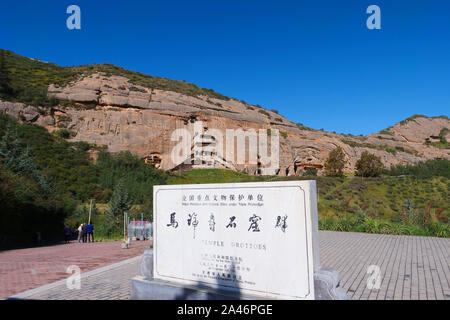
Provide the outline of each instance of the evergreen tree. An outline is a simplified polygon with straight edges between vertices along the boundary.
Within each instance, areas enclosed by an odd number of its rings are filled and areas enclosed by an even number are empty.
[[[0,160],[6,168],[10,169],[15,172],[17,172],[17,163],[21,153],[22,153],[22,146],[20,143],[16,129],[13,132],[12,126],[8,125],[5,132],[3,136],[0,140]]]
[[[331,176],[341,176],[343,175],[343,171],[342,171],[345,165],[345,155],[343,150],[339,145],[338,147],[331,151],[326,161],[325,166],[325,171],[326,175]]]
[[[109,215],[113,222],[116,227],[120,225],[121,223],[124,212],[129,210],[131,208],[133,201],[123,184],[122,181],[119,181],[114,190],[114,192],[109,203],[109,210],[104,211]]]
[[[20,142],[17,131],[8,126],[3,136],[0,140],[0,161],[4,166],[6,168],[17,174],[22,175],[30,179],[34,180],[45,194],[53,194],[53,189],[51,183],[43,176],[42,176],[38,167],[35,161],[34,156],[28,145],[25,148],[21,142]]]

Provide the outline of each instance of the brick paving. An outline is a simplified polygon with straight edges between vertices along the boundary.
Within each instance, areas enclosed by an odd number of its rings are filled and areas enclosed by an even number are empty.
[[[450,239],[427,237],[385,235],[343,232],[320,231],[319,235],[321,264],[332,267],[338,271],[342,279],[341,285],[352,299],[389,300],[425,299],[430,300],[438,299],[450,300],[450,276],[449,263]],[[128,264],[82,279],[82,290],[69,290],[63,285],[26,297],[30,299],[130,299],[130,281],[139,271],[139,261],[136,259]],[[367,282],[370,276],[366,269],[371,265],[376,265],[380,267],[382,281],[379,289],[368,289]]]
[[[81,243],[74,241],[68,244],[62,244],[42,247],[13,250],[0,251],[0,299],[62,279],[66,279],[69,275],[66,271],[68,266],[72,265],[76,265],[80,268],[82,273],[112,264],[113,263],[140,255],[151,245],[151,241],[134,241],[132,246],[128,249],[121,249],[121,241],[107,242]]]
[[[102,272],[98,274],[86,277],[81,279],[81,285],[79,290],[67,288],[66,284],[62,284],[56,287],[26,297],[26,299],[41,300],[129,300],[131,293],[131,280],[135,275],[139,274],[140,263],[141,259],[136,259],[131,262],[113,269]]]

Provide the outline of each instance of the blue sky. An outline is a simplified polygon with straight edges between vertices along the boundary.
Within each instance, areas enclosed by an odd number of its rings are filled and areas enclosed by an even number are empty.
[[[0,47],[22,55],[66,66],[108,62],[131,70],[178,80],[185,80],[235,98],[276,110],[289,119],[317,129],[356,134],[367,134],[381,130],[414,114],[424,114],[429,116],[448,115],[450,103],[450,0],[412,1],[391,0],[291,1],[200,0],[180,1],[81,1],[32,1],[2,0],[0,15]],[[67,30],[66,25],[66,9],[71,3],[81,7],[81,30]],[[381,8],[381,30],[369,30],[366,26],[366,8],[373,3]]]

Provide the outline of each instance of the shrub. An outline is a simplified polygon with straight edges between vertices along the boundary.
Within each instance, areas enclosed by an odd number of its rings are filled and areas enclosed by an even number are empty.
[[[388,130],[390,129],[385,129],[383,130],[382,130],[378,133],[383,134],[394,136],[393,135],[395,134],[390,131]]]
[[[68,139],[70,138],[70,134],[69,130],[62,128],[64,129],[60,129],[56,131],[56,134],[60,137],[64,139]]]
[[[87,151],[90,149],[90,144],[84,141],[79,141],[81,142],[76,142],[75,145],[80,149],[78,150]]]
[[[300,130],[304,130],[313,131],[315,130],[311,128],[303,125],[302,123],[297,123],[296,125]]]
[[[385,170],[384,173],[392,176],[409,175],[419,178],[430,178],[434,176],[440,176],[450,178],[450,161],[446,159],[432,159],[424,162],[420,162],[414,165],[399,165],[392,167],[388,170]]]
[[[305,170],[302,175],[305,176],[317,176],[317,169],[313,168],[309,168]]]
[[[397,151],[397,147],[395,148],[388,146],[387,145],[385,149],[386,151],[387,152],[388,152],[394,155],[396,155]],[[403,150],[398,150],[401,151]]]
[[[262,109],[258,111],[260,113],[270,118],[271,118],[270,114],[266,111],[263,109]]]
[[[134,91],[144,93],[148,92],[144,89],[143,89],[133,86],[132,85],[129,89],[130,91]]]

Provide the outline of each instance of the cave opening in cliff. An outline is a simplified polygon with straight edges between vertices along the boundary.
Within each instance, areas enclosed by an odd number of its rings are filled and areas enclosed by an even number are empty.
[[[155,153],[151,154],[150,155],[143,158],[144,163],[147,164],[151,165],[153,168],[158,169],[162,166],[161,165],[162,160],[159,154]]]

